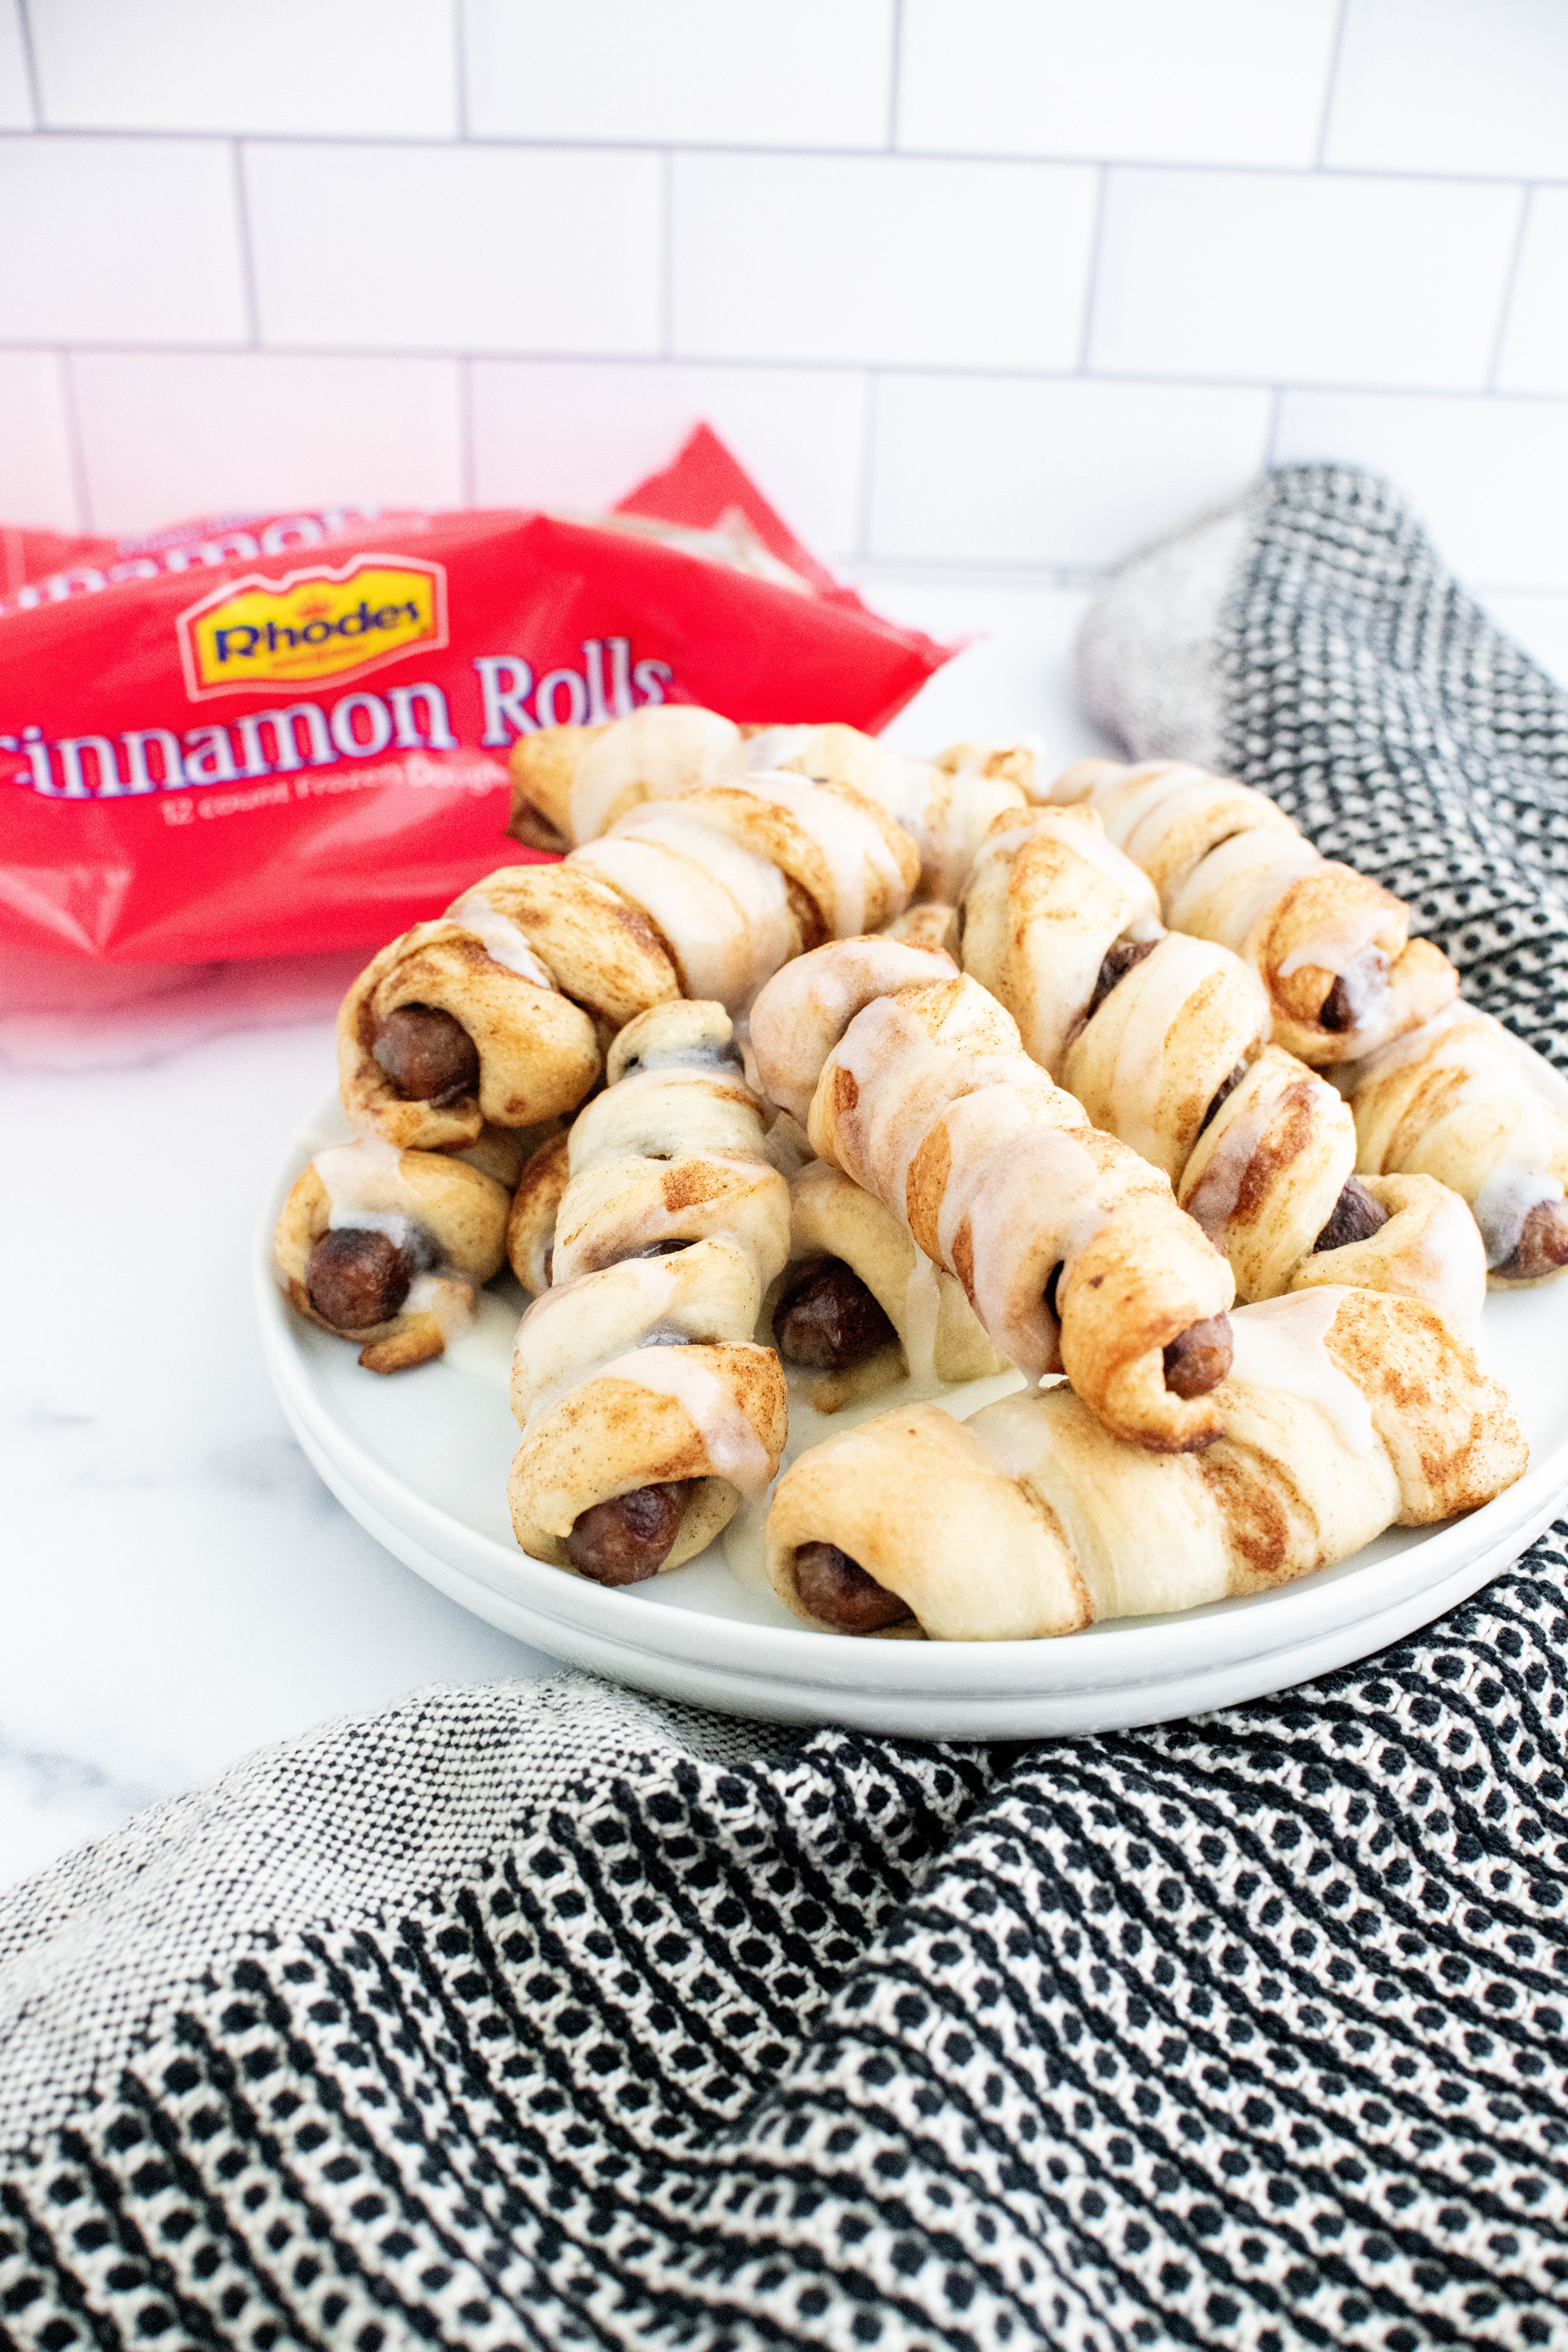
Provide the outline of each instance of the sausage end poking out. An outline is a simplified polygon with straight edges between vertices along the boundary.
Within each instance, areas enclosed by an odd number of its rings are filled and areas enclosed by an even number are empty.
[[[395,1009],[379,1027],[372,1051],[378,1066],[406,1098],[446,1106],[477,1091],[479,1079],[479,1054],[471,1037],[453,1015],[438,1009],[421,1005],[407,1005]]]
[[[642,1486],[589,1507],[576,1517],[565,1543],[570,1564],[584,1577],[606,1586],[621,1586],[647,1580],[657,1572],[674,1545],[691,1490],[691,1481],[682,1480]]]
[[[1332,1034],[1343,1034],[1353,1030],[1370,1014],[1387,987],[1390,962],[1386,954],[1377,947],[1369,947],[1359,955],[1334,982],[1319,1011],[1319,1025]]]
[[[800,1546],[795,1555],[795,1584],[801,1602],[811,1614],[842,1631],[858,1633],[873,1633],[910,1620],[913,1614],[902,1600],[875,1580],[864,1569],[836,1546],[819,1540]]]
[[[846,1370],[860,1364],[882,1349],[896,1343],[895,1328],[868,1288],[842,1260],[828,1258],[810,1262],[785,1291],[774,1313],[774,1336],[779,1353],[784,1361],[816,1370]]]
[[[1554,1273],[1568,1264],[1568,1202],[1547,1201],[1533,1205],[1525,1217],[1519,1243],[1511,1255],[1493,1271],[1506,1280],[1537,1280]]]
[[[1227,1315],[1221,1314],[1193,1324],[1163,1350],[1165,1388],[1184,1401],[1209,1393],[1229,1372],[1233,1352],[1232,1332]]]
[[[1082,1014],[1082,1024],[1086,1024],[1125,975],[1152,951],[1158,941],[1154,940],[1141,941],[1121,940],[1113,943],[1102,960],[1089,1003]]]
[[[1368,1239],[1388,1223],[1388,1214],[1353,1175],[1347,1181],[1330,1217],[1313,1244],[1314,1254],[1331,1250]]]
[[[313,1245],[306,1268],[306,1289],[312,1307],[329,1324],[346,1332],[365,1329],[396,1317],[406,1299],[416,1269],[412,1252],[397,1245],[386,1233],[348,1226],[326,1232]]]

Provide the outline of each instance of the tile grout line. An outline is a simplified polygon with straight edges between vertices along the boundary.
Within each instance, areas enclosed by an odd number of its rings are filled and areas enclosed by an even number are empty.
[[[242,140],[236,138],[229,142],[239,247],[242,295],[249,348],[259,351],[262,343],[247,189],[245,173]]]
[[[1314,169],[1322,171],[1335,98],[1351,0],[1340,0],[1325,81],[1323,101],[1314,154]]]
[[[458,374],[459,487],[462,503],[468,508],[478,504],[476,489],[477,455],[474,427],[473,393],[473,361],[468,354],[458,354],[457,362]]]
[[[1077,373],[1081,376],[1089,375],[1109,196],[1110,165],[1100,165],[1099,173],[1094,215],[1090,235],[1080,341]]]
[[[965,365],[956,362],[903,362],[863,354],[846,358],[648,350],[489,345],[295,342],[273,338],[257,344],[254,356],[440,362],[463,357],[516,366],[658,367],[668,362],[730,372],[839,377],[874,370],[882,376],[915,382],[940,381],[961,384],[1025,383],[1205,391],[1217,394],[1299,393],[1373,400],[1404,400],[1568,408],[1568,384],[1560,391],[1510,390],[1489,394],[1484,386],[1363,382],[1344,379],[1280,382],[1270,376],[1215,376],[1132,372],[1125,369],[1031,368],[1015,365]],[[248,345],[232,341],[74,339],[57,345],[39,336],[11,336],[0,331],[0,352],[37,352],[57,349],[116,357],[252,355]]]
[[[888,153],[896,153],[899,149],[899,125],[903,27],[903,0],[892,0],[891,30],[887,123],[885,147]]]
[[[79,528],[84,532],[91,531],[93,525],[89,477],[72,353],[62,349],[56,353],[63,419],[65,423],[72,478],[79,516]]]
[[[454,110],[458,141],[468,143],[469,131],[468,98],[466,0],[450,0],[455,107]]]
[[[30,0],[16,0],[17,21],[34,130],[40,132],[46,127],[40,80],[30,15]]]
[[[674,249],[674,149],[667,148],[660,152],[659,195],[660,215],[660,264],[658,316],[658,357],[668,362],[673,355],[674,293],[675,254]]]
[[[744,159],[758,157],[801,162],[886,160],[888,150],[874,143],[837,146],[689,140],[668,148],[656,138],[613,139],[487,134],[458,139],[444,134],[361,134],[351,131],[231,131],[220,126],[190,131],[176,127],[151,129],[133,124],[82,126],[47,125],[48,136],[64,141],[127,141],[176,145],[213,143],[236,135],[253,146],[333,148],[346,152],[374,146],[418,152],[450,151],[458,145],[514,153],[651,154],[670,152]],[[1465,188],[1526,185],[1521,173],[1415,170],[1402,166],[1295,164],[1216,158],[1173,160],[1123,154],[935,148],[899,150],[900,160],[964,165],[1036,166],[1045,171],[1123,169],[1181,178],[1210,174],[1277,180],[1365,180]],[[1567,172],[1532,175],[1539,185],[1568,185]],[[0,133],[0,140],[28,133]]]
[[[876,370],[867,370],[864,380],[864,409],[861,436],[859,495],[858,502],[856,562],[871,562],[871,536],[873,514],[873,488],[879,381]]]
[[[1486,394],[1495,395],[1497,392],[1497,376],[1501,364],[1535,192],[1534,184],[1526,184],[1511,252],[1504,279],[1497,328],[1485,384]]]

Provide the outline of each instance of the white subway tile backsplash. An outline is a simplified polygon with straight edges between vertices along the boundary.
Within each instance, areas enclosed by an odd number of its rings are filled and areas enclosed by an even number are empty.
[[[235,342],[246,332],[232,157],[218,142],[33,138],[0,137],[0,335],[14,341]]]
[[[462,503],[458,362],[446,359],[309,357],[257,353],[76,353],[72,361],[92,525],[108,530],[141,530],[204,513],[287,509],[334,502],[455,506]]]
[[[1538,187],[1531,192],[1499,362],[1496,389],[1518,392],[1568,392],[1568,187]]]
[[[458,126],[450,0],[268,0],[264,8],[216,5],[214,0],[43,0],[31,13],[44,120],[49,127],[395,136],[452,136]]]
[[[846,148],[882,147],[888,135],[894,0],[791,0],[787,7],[737,6],[734,0],[466,0],[466,39],[469,131],[473,136]]]
[[[1523,178],[1568,176],[1568,12],[1559,0],[1349,0],[1325,151],[1329,165]]]
[[[1116,562],[1140,544],[1246,482],[1264,459],[1270,396],[1256,390],[1119,383],[1082,379],[1032,382],[952,376],[888,376],[879,380],[869,550],[879,561],[921,558],[973,562],[1098,567]]]
[[[1479,390],[1487,380],[1522,200],[1517,187],[1434,181],[1112,170],[1096,296],[1091,365],[1117,373]]]
[[[245,164],[263,341],[286,345],[618,353],[655,351],[659,330],[660,163],[653,154],[470,147],[262,144],[246,148]]]
[[[1096,173],[1074,165],[684,154],[674,162],[673,346],[682,355],[1065,370],[1077,363],[1098,195]]]
[[[1309,164],[1314,159],[1340,0],[1294,0],[1291,6],[1261,6],[1254,0],[903,0],[898,144],[904,149],[1237,164]]]
[[[26,130],[35,127],[19,0],[0,0],[0,131]]]
[[[1441,553],[1469,585],[1535,588],[1563,583],[1568,534],[1568,401],[1450,399],[1291,393],[1282,402],[1276,451],[1279,462],[1337,459],[1376,468],[1405,492],[1426,523]]]
[[[856,372],[479,360],[472,366],[474,493],[479,503],[601,509],[667,462],[697,422],[710,424],[805,542],[824,558],[847,553],[858,541],[865,426],[866,379]]]
[[[61,385],[61,361],[53,352],[0,352],[0,523],[30,524],[68,530],[81,528]]]

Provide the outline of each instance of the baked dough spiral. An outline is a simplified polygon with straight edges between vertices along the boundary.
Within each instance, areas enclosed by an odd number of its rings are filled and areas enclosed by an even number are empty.
[[[1350,1556],[1390,1525],[1423,1526],[1479,1507],[1523,1474],[1528,1449],[1506,1392],[1436,1313],[1423,1302],[1333,1286],[1236,1311],[1233,1370],[1216,1394],[1226,1433],[1202,1454],[1152,1455],[1110,1434],[1068,1387],[1011,1396],[960,1423],[932,1405],[893,1411],[802,1454],[778,1484],[767,1525],[767,1568],[775,1591],[807,1622],[843,1632],[917,1634],[942,1640],[1031,1640],[1075,1633],[1102,1619],[1166,1613],[1272,1588]]]
[[[786,1392],[777,1355],[752,1339],[764,1292],[786,1261],[789,1226],[788,1185],[763,1155],[761,1109],[735,1062],[730,1016],[715,1003],[682,1003],[653,1008],[624,1029],[610,1051],[606,1089],[580,1113],[568,1138],[568,1178],[554,1211],[551,1282],[521,1318],[514,1354],[510,1402],[523,1432],[508,1487],[516,1539],[528,1553],[606,1584],[632,1583],[691,1558],[722,1528],[742,1498],[760,1498],[777,1467],[786,1432]]]
[[[1208,1395],[1229,1357],[1224,1314],[1235,1294],[1229,1266],[1174,1202],[1167,1179],[1115,1139],[1092,1129],[1079,1106],[1022,1053],[1016,1023],[973,979],[931,972],[934,957],[896,941],[869,940],[823,949],[786,968],[759,997],[752,1016],[752,1043],[768,1095],[805,1121],[812,1147],[902,1219],[919,1249],[958,1280],[994,1348],[1032,1379],[1062,1370],[1106,1425],[1142,1445],[1172,1451],[1210,1444],[1222,1425]]]
[[[774,1342],[815,1410],[831,1413],[906,1377],[926,1387],[983,1379],[1008,1369],[973,1311],[960,1284],[916,1246],[903,1221],[830,1162],[813,1158],[790,1179],[791,1257],[771,1312]]]
[[[770,775],[695,789],[677,803],[637,802],[609,833],[555,866],[501,868],[465,893],[438,922],[419,925],[383,949],[350,989],[338,1017],[340,1089],[351,1124],[401,1147],[454,1150],[477,1143],[484,1129],[530,1126],[576,1108],[600,1076],[604,1043],[645,1008],[679,995],[720,1001],[739,1013],[780,963],[821,940],[877,928],[903,908],[919,870],[915,847],[878,804],[848,787]]]
[[[759,774],[693,789],[675,801],[641,803],[617,820],[607,835],[573,852],[565,869],[592,877],[616,891],[651,923],[667,945],[686,996],[721,1003],[734,1014],[744,1011],[763,983],[787,961],[825,940],[875,929],[903,909],[917,876],[914,845],[876,803],[846,783],[813,784],[791,774]]]
[[[601,1072],[602,1041],[650,1004],[679,995],[679,976],[668,950],[647,918],[605,884],[567,864],[500,868],[464,893],[439,920],[416,926],[379,951],[344,996],[337,1028],[341,1097],[351,1124],[399,1147],[455,1150],[479,1142],[485,1126],[526,1128],[576,1108]]]
[[[1458,994],[1458,975],[1436,945],[1409,936],[1409,912],[1400,899],[1344,865],[1326,860],[1267,795],[1198,768],[1171,761],[1129,766],[1089,759],[1067,769],[1051,789],[1056,802],[1092,801],[1110,840],[1145,871],[1156,888],[1164,920],[1172,929],[1226,945],[1255,966],[1268,992],[1275,1042],[1316,1067],[1354,1059],[1431,1019]]]
[[[1521,1048],[1499,1022],[1468,1004],[1460,1003],[1341,1074],[1354,1116],[1360,1168],[1389,1181],[1436,1177],[1467,1202],[1479,1229],[1492,1286],[1525,1287],[1553,1277],[1568,1261],[1568,1127],[1533,1086]]]
[[[503,1264],[509,1195],[503,1183],[447,1155],[399,1150],[374,1139],[363,1138],[322,1150],[295,1181],[280,1213],[274,1235],[274,1265],[281,1286],[297,1311],[318,1327],[361,1345],[360,1364],[369,1370],[388,1374],[434,1359],[472,1317],[478,1290]]]
[[[1093,1124],[1120,1139],[1171,1178],[1178,1200],[1231,1263],[1240,1299],[1254,1302],[1327,1281],[1399,1290],[1428,1300],[1466,1333],[1476,1328],[1487,1281],[1480,1238],[1460,1199],[1429,1178],[1388,1193],[1380,1181],[1358,1181],[1355,1120],[1333,1086],[1268,1040],[1272,1024],[1268,995],[1254,968],[1226,947],[1161,928],[1152,880],[1105,837],[1095,810],[1082,805],[1032,810],[1017,822],[1001,821],[976,857],[963,907],[963,964],[1017,1019],[1025,1048],[1080,1102]]]
[[[751,773],[783,772],[849,786],[878,803],[918,844],[920,894],[954,899],[979,843],[1001,808],[1022,805],[1034,795],[1037,761],[1032,746],[957,744],[930,761],[903,755],[853,727],[837,723],[745,727],[693,706],[667,705],[645,709],[601,726],[543,729],[521,738],[510,752],[513,836],[533,846],[566,850],[600,837],[643,801],[674,799],[708,784]]]

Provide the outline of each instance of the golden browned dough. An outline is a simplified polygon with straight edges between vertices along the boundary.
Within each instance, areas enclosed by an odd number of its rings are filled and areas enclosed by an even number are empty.
[[[874,1632],[901,1607],[930,1639],[1022,1640],[1073,1633],[1104,1618],[1161,1614],[1272,1588],[1353,1554],[1390,1524],[1422,1525],[1478,1507],[1521,1476],[1529,1453],[1507,1393],[1434,1310],[1421,1301],[1336,1286],[1236,1311],[1237,1365],[1218,1393],[1227,1429],[1220,1441],[1198,1454],[1156,1455],[1115,1438],[1066,1386],[1010,1397],[957,1423],[933,1406],[892,1412],[803,1454],[779,1481],[766,1527],[769,1576],[783,1599],[806,1620],[843,1633]],[[822,1572],[829,1550],[845,1565]]]

